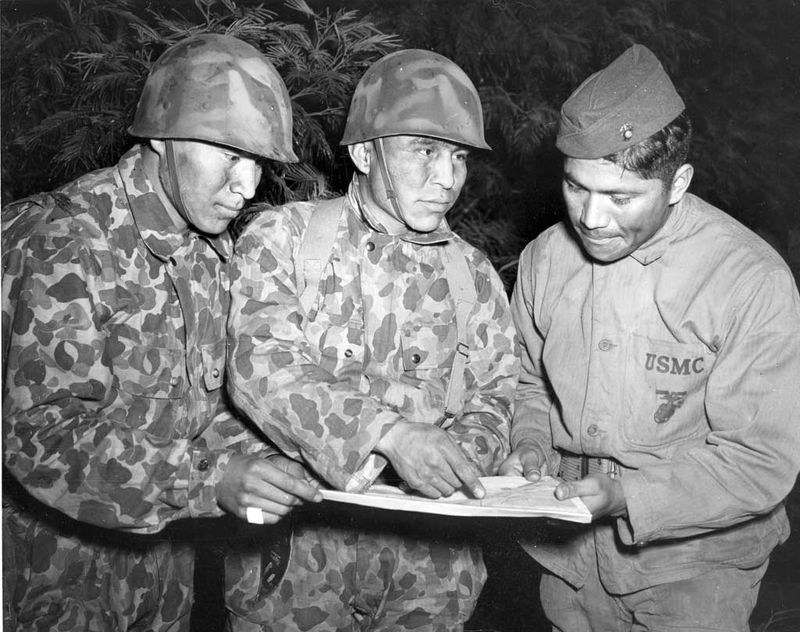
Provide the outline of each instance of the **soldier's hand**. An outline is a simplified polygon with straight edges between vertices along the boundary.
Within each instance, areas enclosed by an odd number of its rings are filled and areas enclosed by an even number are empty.
[[[618,478],[605,474],[592,474],[580,480],[561,484],[555,490],[556,497],[560,500],[576,497],[580,497],[595,519],[605,516],[619,516],[627,514],[627,505],[622,486]]]
[[[523,476],[528,480],[534,482],[549,474],[546,456],[538,445],[531,443],[522,443],[502,462],[498,470],[498,474],[502,476]]]
[[[430,424],[409,422],[399,422],[380,440],[375,449],[388,458],[397,473],[408,486],[426,496],[433,498],[450,495],[455,491],[463,487],[467,493],[476,498],[484,498],[485,491],[479,480],[479,473],[476,466],[469,461],[461,448],[445,431],[438,427]]]
[[[295,507],[305,501],[318,502],[322,500],[322,496],[301,464],[282,455],[272,455],[268,459],[256,456],[244,456],[236,455],[231,458],[226,468],[221,481],[216,486],[217,501],[222,508],[244,520],[247,520],[247,508],[261,508],[264,524],[275,524]]]

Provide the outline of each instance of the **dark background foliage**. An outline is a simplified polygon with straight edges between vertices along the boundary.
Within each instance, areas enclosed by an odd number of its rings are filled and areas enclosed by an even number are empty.
[[[369,63],[398,46],[433,49],[453,59],[466,70],[480,90],[491,151],[472,154],[468,183],[450,218],[459,233],[489,254],[511,288],[517,256],[526,242],[560,217],[560,159],[552,144],[559,105],[588,74],[603,66],[634,41],[648,45],[662,61],[688,105],[696,130],[691,160],[697,168],[692,190],[760,233],[782,253],[800,278],[800,119],[796,103],[800,95],[800,4],[793,0],[417,0],[0,0],[0,88],[3,202],[57,186],[89,170],[112,164],[133,141],[126,133],[147,71],[164,48],[190,34],[207,31],[231,33],[257,46],[270,57],[285,80],[293,102],[295,147],[302,161],[296,166],[271,165],[259,190],[257,199],[274,203],[343,191],[351,174],[347,158],[338,144],[353,87]],[[488,548],[495,579],[488,585],[474,624],[512,631],[538,617],[532,586],[536,572],[513,547],[513,526],[491,535]],[[797,630],[800,556],[796,536],[776,553],[757,612],[758,630]],[[798,500],[789,499],[794,523],[800,523]]]
[[[800,271],[800,185],[795,173],[800,162],[800,121],[794,101],[800,96],[800,9],[796,0],[541,0],[203,0],[1,0],[0,31],[2,38],[2,198],[4,202],[60,184],[86,171],[113,163],[132,142],[126,133],[147,69],[165,48],[188,34],[207,31],[232,33],[260,47],[276,64],[292,95],[295,118],[295,145],[303,162],[268,171],[258,197],[275,203],[343,190],[349,177],[348,160],[338,145],[352,88],[365,67],[395,46],[431,48],[457,61],[477,83],[484,104],[488,138],[495,151],[472,156],[470,180],[450,218],[460,233],[488,253],[511,286],[517,254],[526,242],[560,217],[559,158],[552,143],[558,107],[579,82],[635,41],[648,45],[661,58],[687,102],[697,132],[691,159],[697,167],[693,190],[762,234]]]

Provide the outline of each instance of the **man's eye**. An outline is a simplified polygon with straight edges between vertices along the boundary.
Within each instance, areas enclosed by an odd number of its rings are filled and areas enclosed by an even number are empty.
[[[611,200],[615,205],[622,206],[627,204],[630,202],[630,198],[626,197],[611,196]]]
[[[564,183],[567,188],[571,191],[579,191],[580,189],[581,188],[574,183],[568,180],[564,180]]]
[[[466,153],[459,153],[454,155],[454,159],[457,161],[462,162],[466,162],[468,158],[468,154]]]

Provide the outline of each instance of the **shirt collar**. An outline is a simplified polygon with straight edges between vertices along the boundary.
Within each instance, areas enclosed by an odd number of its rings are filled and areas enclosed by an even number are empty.
[[[219,236],[209,236],[196,233],[188,228],[181,230],[176,227],[156,193],[144,169],[141,145],[136,145],[123,155],[117,166],[136,226],[147,248],[160,260],[165,261],[179,249],[184,246],[194,237],[207,241],[223,260],[228,259],[232,252],[231,238],[227,231]]]
[[[373,231],[384,234],[388,234],[386,227],[381,223],[362,201],[358,185],[357,173],[354,175],[347,192],[347,200],[351,208],[357,211],[362,221]],[[409,229],[402,233],[395,235],[401,240],[415,244],[428,245],[447,242],[453,239],[454,235],[445,218],[434,231],[423,233]]]
[[[684,224],[686,215],[685,201],[687,198],[687,193],[682,200],[672,206],[666,220],[663,225],[649,240],[630,255],[630,256],[643,265],[648,265],[662,257],[670,245],[678,238],[681,228]]]

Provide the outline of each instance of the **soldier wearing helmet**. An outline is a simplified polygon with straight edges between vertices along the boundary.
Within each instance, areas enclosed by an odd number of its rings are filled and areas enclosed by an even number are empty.
[[[459,490],[477,499],[485,493],[478,477],[494,474],[508,451],[508,428],[518,369],[511,318],[503,285],[487,257],[453,233],[445,219],[465,183],[469,151],[486,149],[480,101],[471,80],[454,62],[428,50],[403,50],[385,56],[369,68],[355,89],[343,139],[355,169],[348,191],[339,198],[264,210],[250,222],[237,243],[230,324],[229,390],[236,405],[289,456],[306,465],[326,487],[358,493],[377,481],[399,483],[430,498],[446,497]],[[472,612],[486,577],[480,548],[459,522],[425,521],[412,514],[350,511],[346,505],[305,512],[297,518],[282,555],[273,544],[234,551],[227,559],[227,604],[232,630],[460,630]]]
[[[226,227],[253,195],[261,175],[260,159],[295,160],[291,145],[291,109],[285,86],[269,62],[254,47],[227,35],[198,35],[175,44],[156,62],[147,80],[130,133],[142,139],[113,166],[90,173],[56,190],[13,203],[2,212],[3,316],[4,559],[5,623],[7,630],[189,630],[193,573],[190,518],[257,514],[265,522],[276,522],[299,501],[318,499],[317,490],[302,481],[302,467],[281,456],[265,458],[268,448],[231,413],[223,396],[231,241]]]

